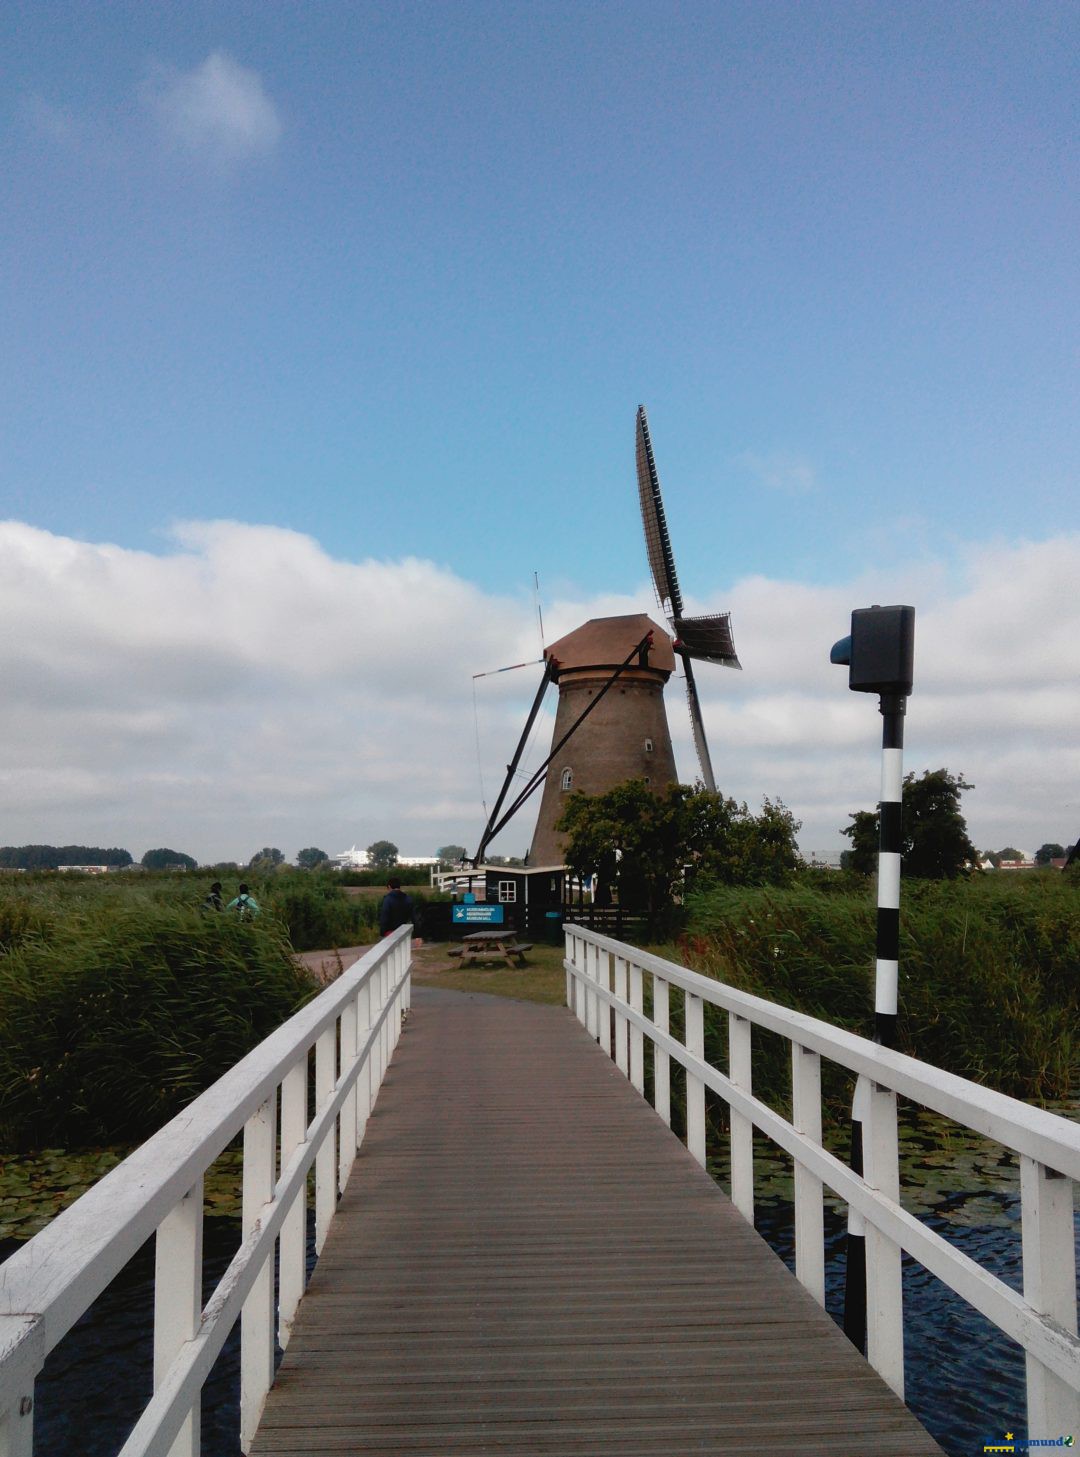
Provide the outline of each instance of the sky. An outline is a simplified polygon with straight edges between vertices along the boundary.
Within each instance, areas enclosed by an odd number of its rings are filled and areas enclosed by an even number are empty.
[[[548,642],[594,615],[657,610],[647,571],[634,480],[634,410],[646,403],[683,594],[691,611],[730,610],[742,673],[702,666],[697,677],[719,787],[752,807],[780,797],[800,821],[803,850],[839,851],[848,815],[878,799],[880,718],[827,659],[856,606],[907,601],[917,608],[915,686],[907,717],[906,768],[963,773],[969,831],[982,849],[1080,837],[1080,552],[1077,384],[1077,7],[1071,2],[535,3],[81,4],[14,0],[0,11],[0,331],[0,841],[172,847],[207,861],[392,840],[408,855],[477,841],[538,682],[538,668],[474,680],[473,674],[540,656],[539,603]],[[666,692],[681,777],[697,775],[680,683]],[[521,854],[532,833],[530,806],[492,848]],[[541,762],[550,713],[529,750]]]

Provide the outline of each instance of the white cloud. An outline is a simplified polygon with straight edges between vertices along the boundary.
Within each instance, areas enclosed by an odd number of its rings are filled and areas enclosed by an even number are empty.
[[[143,84],[142,94],[167,140],[175,146],[214,165],[226,167],[273,150],[283,130],[278,113],[256,72],[239,64],[222,51],[215,51],[191,71],[181,72],[167,66],[156,66]]]
[[[536,619],[528,599],[499,599],[429,561],[335,560],[308,536],[221,520],[178,527],[170,551],[157,555],[58,537],[17,522],[0,523],[0,610],[7,628],[0,645],[0,788],[5,806],[4,840],[124,844],[135,854],[162,842],[205,859],[248,857],[260,844],[337,848],[387,837],[407,853],[425,853],[448,841],[475,844],[482,826],[477,731],[488,805],[493,801],[540,677],[535,667],[478,681],[474,721],[472,673],[537,657]],[[876,601],[911,601],[917,606],[916,681],[908,712],[906,765],[917,772],[944,765],[976,784],[964,801],[972,836],[983,847],[1073,840],[1080,832],[1080,611],[1071,588],[1080,575],[1080,535],[1041,542],[969,547],[960,582],[932,563],[831,589],[753,577],[737,584],[725,602],[694,601],[690,610],[731,609],[743,674],[702,665],[697,674],[717,777],[725,791],[752,804],[777,795],[804,821],[804,848],[839,848],[848,813],[877,801],[880,725],[874,698],[847,692],[845,671],[829,664],[829,647],[847,632],[850,608]],[[564,597],[544,610],[549,642],[593,615],[655,610],[646,587],[625,597]],[[683,778],[696,774],[681,686],[668,690],[668,710]],[[509,826],[497,848],[521,852],[531,836],[533,805]],[[551,712],[538,722],[528,760],[539,764],[551,736]]]

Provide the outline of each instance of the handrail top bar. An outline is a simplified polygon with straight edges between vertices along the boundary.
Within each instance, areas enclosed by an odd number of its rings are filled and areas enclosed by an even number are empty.
[[[568,921],[564,931],[618,955],[667,982],[780,1035],[918,1103],[1074,1179],[1080,1180],[1080,1124],[876,1043],[867,1038],[705,976],[648,952]]]
[[[281,1082],[287,1072],[335,1020],[412,928],[404,925],[368,951],[325,990],[286,1021],[0,1266],[0,1315],[42,1316],[46,1350],[51,1350],[93,1300],[106,1287]]]

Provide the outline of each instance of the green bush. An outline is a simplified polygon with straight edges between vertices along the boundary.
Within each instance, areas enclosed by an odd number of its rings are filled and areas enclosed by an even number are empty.
[[[379,896],[348,896],[335,877],[283,869],[263,877],[207,872],[135,872],[96,877],[50,873],[0,875],[0,1148],[78,1147],[136,1141],[147,1136],[231,1066],[317,991],[292,952],[346,946],[376,940]],[[226,903],[245,878],[261,908],[260,916],[243,922],[230,913],[202,909],[213,879],[222,878]],[[413,894],[420,912],[424,898]]]
[[[280,875],[264,883],[252,881],[252,888],[263,909],[279,919],[294,949],[299,951],[348,946],[371,938],[377,922],[378,899],[350,898],[335,881],[305,873]]]
[[[1032,875],[969,881],[905,883],[902,903],[898,1037],[900,1050],[1002,1091],[1031,1098],[1063,1097],[1075,1091],[1080,1075],[1080,1046],[1073,1031],[1080,1008],[1080,893],[1063,877]],[[717,888],[687,898],[688,929],[680,944],[688,965],[743,989],[869,1036],[872,1024],[876,911],[872,887],[843,887],[823,893],[814,883],[774,889]],[[784,1099],[787,1085],[786,1049],[766,1051],[759,1084]],[[718,1048],[724,1036],[722,1027],[715,1032]]]
[[[317,990],[294,959],[288,942],[273,917],[250,922],[166,905],[140,895],[127,905],[98,903],[72,912],[56,924],[50,937],[27,938],[0,960],[0,1147],[26,1149],[52,1143],[71,1148],[143,1139],[158,1128],[301,1006]]]

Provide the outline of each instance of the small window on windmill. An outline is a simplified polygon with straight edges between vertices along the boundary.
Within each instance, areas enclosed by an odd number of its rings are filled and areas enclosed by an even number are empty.
[[[644,749],[646,753],[652,753],[654,750],[654,744],[652,738],[646,738],[644,742]]]
[[[647,785],[651,784],[651,780],[650,776],[644,776],[643,782]]]
[[[516,903],[517,897],[517,886],[515,881],[511,880],[501,880],[497,882],[499,902],[503,904],[508,903]]]
[[[561,789],[564,791],[571,789],[573,782],[573,772],[571,768],[567,767],[562,771],[561,780]]]

